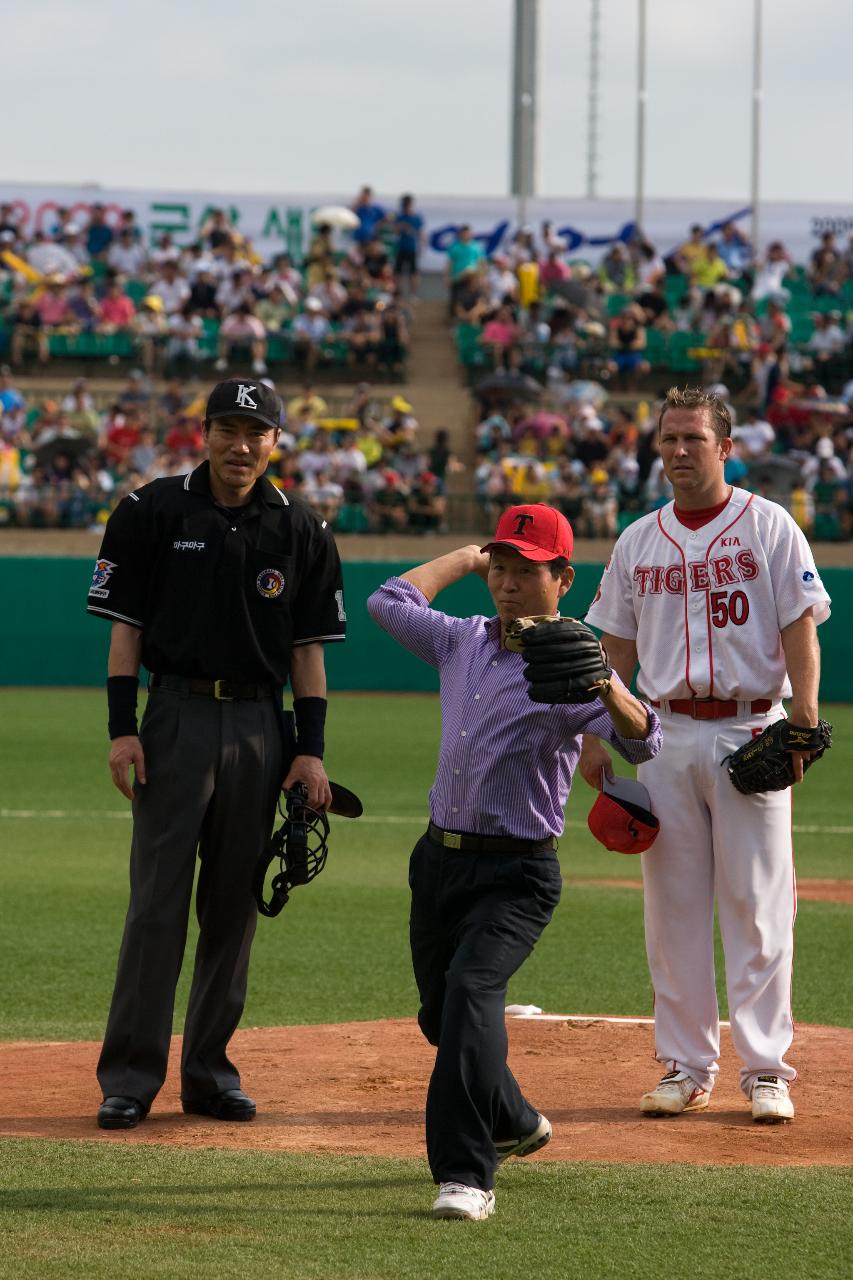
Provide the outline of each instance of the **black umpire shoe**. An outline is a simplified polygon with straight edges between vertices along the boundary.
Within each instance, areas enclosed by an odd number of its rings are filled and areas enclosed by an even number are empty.
[[[97,1115],[97,1125],[103,1129],[129,1129],[137,1126],[147,1116],[147,1108],[137,1099],[124,1096],[106,1096],[100,1106]]]
[[[256,1117],[256,1103],[239,1089],[228,1089],[212,1095],[206,1099],[182,1100],[182,1108],[185,1113],[207,1115],[221,1120],[236,1121],[250,1121]]]

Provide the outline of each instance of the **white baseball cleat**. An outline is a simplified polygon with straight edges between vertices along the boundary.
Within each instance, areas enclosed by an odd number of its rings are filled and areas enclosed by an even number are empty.
[[[759,1075],[754,1082],[751,1093],[752,1109],[752,1117],[754,1121],[762,1123],[781,1123],[794,1118],[795,1112],[794,1106],[790,1098],[787,1083],[782,1079],[774,1075]]]
[[[540,1113],[537,1126],[529,1133],[521,1138],[512,1138],[495,1143],[499,1164],[503,1163],[508,1157],[525,1157],[544,1147],[550,1141],[552,1134],[552,1127],[550,1121]]]
[[[671,1115],[704,1110],[709,1106],[710,1092],[703,1089],[684,1071],[671,1071],[664,1075],[654,1090],[643,1095],[640,1108],[643,1113],[651,1115]]]
[[[485,1191],[456,1182],[442,1182],[439,1188],[439,1194],[432,1206],[432,1216],[437,1219],[463,1219],[473,1221],[482,1220],[493,1214],[495,1207],[495,1191]]]

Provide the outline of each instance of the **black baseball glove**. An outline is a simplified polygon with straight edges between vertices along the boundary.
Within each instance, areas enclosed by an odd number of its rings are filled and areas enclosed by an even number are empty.
[[[800,727],[783,718],[772,724],[759,735],[725,759],[732,784],[744,795],[786,789],[794,783],[794,772],[792,752],[809,752],[813,754],[803,757],[803,772],[832,745],[832,725],[821,719],[815,728]]]
[[[508,649],[521,652],[525,663],[524,675],[529,683],[528,695],[535,703],[587,703],[593,701],[608,689],[612,673],[601,643],[586,625],[574,618],[533,618],[514,619],[506,628],[505,644]]]

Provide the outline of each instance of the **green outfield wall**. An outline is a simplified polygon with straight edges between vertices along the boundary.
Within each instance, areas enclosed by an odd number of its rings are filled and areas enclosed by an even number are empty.
[[[24,686],[95,686],[104,682],[110,625],[85,613],[85,599],[92,572],[92,559],[0,557],[0,684]],[[382,581],[410,566],[390,561],[384,562],[348,562],[344,564],[345,591],[349,633],[346,645],[330,645],[326,653],[330,688],[342,690],[433,691],[437,688],[436,672],[404,651],[370,621],[365,605],[367,597]],[[849,655],[853,646],[853,568],[826,568],[821,574],[833,601],[833,615],[820,629],[823,659],[822,696],[825,700],[853,701],[853,677]],[[484,584],[473,577],[447,590],[441,597],[441,607],[451,614],[490,613],[490,600]],[[602,571],[601,565],[577,564],[574,586],[564,603],[564,611],[582,617],[597,588]]]

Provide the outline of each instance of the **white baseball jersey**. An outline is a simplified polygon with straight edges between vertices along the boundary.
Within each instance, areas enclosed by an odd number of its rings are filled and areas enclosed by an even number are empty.
[[[746,700],[787,697],[792,694],[779,633],[812,606],[816,624],[830,616],[830,600],[819,577],[808,542],[789,514],[780,505],[735,487],[722,513],[699,529],[690,530],[676,518],[673,502],[633,523],[619,537],[585,621],[617,637],[637,640],[641,689],[649,699],[708,698]]]

